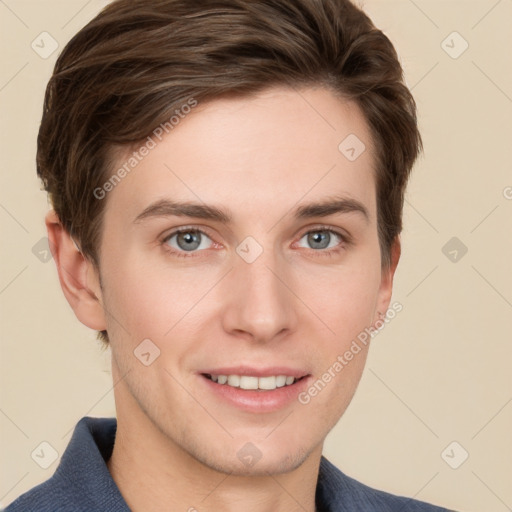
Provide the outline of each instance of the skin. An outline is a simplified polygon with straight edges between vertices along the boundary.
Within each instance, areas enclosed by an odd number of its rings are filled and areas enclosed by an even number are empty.
[[[46,221],[63,290],[78,319],[94,330],[108,329],[112,353],[112,369],[118,425],[117,437],[108,468],[130,508],[135,511],[175,510],[280,512],[295,510],[315,511],[314,497],[324,439],[346,410],[360,380],[367,354],[367,346],[306,406],[295,400],[279,411],[264,413],[243,412],[208,390],[198,370],[246,363],[258,367],[284,365],[305,370],[315,381],[345,352],[360,332],[374,324],[389,305],[394,272],[401,252],[398,238],[393,247],[390,267],[382,268],[377,229],[373,147],[368,125],[356,104],[344,102],[324,88],[306,88],[299,93],[287,88],[272,88],[250,98],[217,100],[197,107],[108,194],[100,250],[100,273],[80,254],[52,211]],[[191,217],[162,216],[133,221],[149,205],[159,199],[205,203],[231,212],[231,224]],[[295,218],[292,211],[302,204],[325,201],[335,196],[358,201],[367,210],[368,218],[356,211],[302,219]],[[176,238],[162,240],[180,227],[205,230],[200,247],[188,253]],[[352,163],[337,148],[349,134],[356,134],[367,149]],[[148,337],[160,350],[160,356],[149,366],[142,365],[132,351]],[[248,235],[258,242],[264,252],[252,263],[245,262],[235,250]],[[263,454],[252,468],[241,463],[236,453],[249,441]],[[350,237],[350,244],[332,234],[327,249],[313,245],[306,233],[325,234],[328,228]]]

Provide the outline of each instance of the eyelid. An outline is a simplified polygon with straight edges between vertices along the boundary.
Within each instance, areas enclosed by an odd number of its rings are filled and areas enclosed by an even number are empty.
[[[212,236],[205,228],[196,226],[180,226],[173,229],[165,235],[160,238],[162,243],[167,241],[173,236],[180,233],[185,232],[199,232],[204,235],[213,240]]]
[[[333,233],[341,238],[346,245],[353,244],[353,237],[345,230],[341,228],[328,225],[315,225],[313,226],[309,226],[300,234],[299,239],[300,239],[305,235],[311,232],[324,231],[328,232]],[[317,252],[323,252],[321,251],[314,251]]]
[[[172,237],[183,232],[198,232],[210,239],[212,242],[212,246],[219,245],[207,231],[206,229],[195,226],[180,226],[172,230],[164,236],[159,238],[159,244],[166,253],[172,257],[183,258],[188,258],[201,257],[201,254],[210,249],[205,249],[190,251],[178,250],[170,246],[168,242]]]

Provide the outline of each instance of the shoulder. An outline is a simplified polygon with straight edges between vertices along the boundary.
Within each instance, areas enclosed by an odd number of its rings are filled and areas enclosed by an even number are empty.
[[[327,511],[331,512],[365,510],[365,512],[448,512],[447,509],[410,498],[395,495],[372,488],[344,474],[324,457],[322,457],[320,467],[316,499],[321,511]]]
[[[24,493],[6,508],[4,512],[89,512],[93,510],[128,510],[106,467],[105,461],[110,457],[116,432],[116,420],[112,418],[98,418],[84,417],[78,423],[75,428],[71,439],[54,474],[49,479]],[[112,508],[102,507],[107,504]]]
[[[75,506],[86,507],[91,504],[83,503],[78,504],[69,490],[62,486],[62,480],[51,477],[50,479],[34,487],[20,496],[4,510],[7,512],[61,512],[74,510],[86,512],[87,508],[75,508]]]

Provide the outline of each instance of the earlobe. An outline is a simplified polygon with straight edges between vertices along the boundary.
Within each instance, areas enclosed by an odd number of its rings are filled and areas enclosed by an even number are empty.
[[[45,217],[45,222],[48,234],[50,248],[57,267],[61,287],[66,298],[80,322],[92,329],[100,331],[106,330],[106,321],[102,304],[102,298],[98,275],[96,270],[90,261],[82,255],[76,243],[62,225],[54,210],[50,210]]]

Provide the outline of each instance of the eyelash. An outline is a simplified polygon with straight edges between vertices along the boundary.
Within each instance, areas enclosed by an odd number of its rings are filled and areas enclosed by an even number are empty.
[[[310,249],[315,256],[324,257],[324,256],[333,257],[352,244],[352,239],[347,235],[333,229],[327,226],[320,226],[306,231],[300,235],[299,240],[310,233],[323,232],[327,232],[336,235],[341,239],[341,243],[335,248],[319,250]],[[187,253],[186,251],[177,251],[169,246],[167,243],[173,236],[182,233],[196,232],[206,236],[211,239],[213,238],[205,231],[199,228],[193,227],[184,227],[177,229],[165,236],[160,242],[164,249],[172,255],[181,258],[199,257],[194,253],[203,251],[192,251]]]

